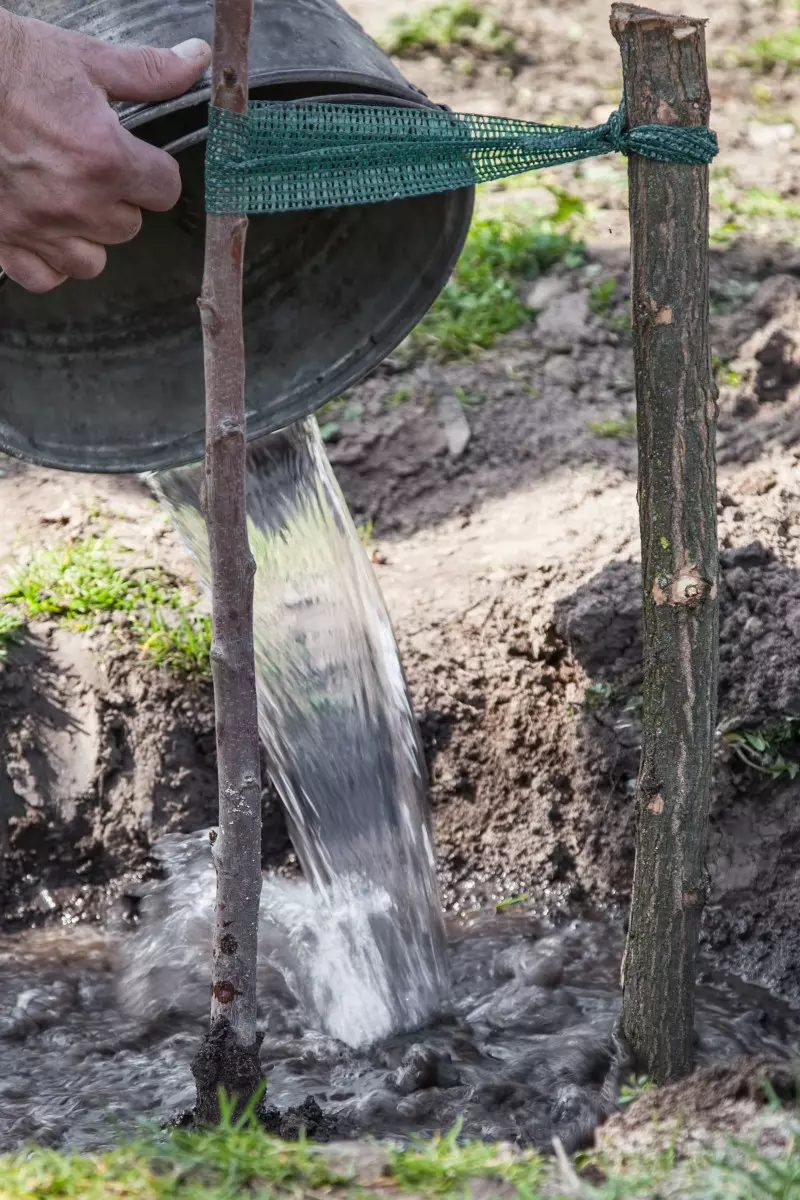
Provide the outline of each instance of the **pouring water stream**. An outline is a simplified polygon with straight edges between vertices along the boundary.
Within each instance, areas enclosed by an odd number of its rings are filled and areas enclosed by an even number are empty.
[[[307,953],[310,975],[299,984],[312,992],[323,1029],[347,1043],[359,1044],[423,1024],[443,1003],[447,976],[444,932],[427,807],[424,759],[388,615],[358,534],[325,455],[315,420],[309,419],[248,448],[247,504],[250,545],[256,561],[254,622],[260,734],[267,749],[271,774],[288,816],[292,840],[326,933],[315,933],[298,918],[288,897],[272,909],[273,918],[283,912],[293,929],[293,941]],[[155,476],[154,487],[191,551],[204,586],[209,582],[207,538],[201,503],[203,468],[198,465]],[[323,982],[319,969],[321,957],[336,965],[337,977]]]

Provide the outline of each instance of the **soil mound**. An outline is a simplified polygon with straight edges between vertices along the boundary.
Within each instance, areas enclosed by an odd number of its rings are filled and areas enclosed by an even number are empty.
[[[45,622],[35,624],[22,644],[12,648],[6,663],[0,665],[0,835],[3,845],[0,891],[5,928],[56,914],[77,918],[102,915],[109,897],[133,890],[128,902],[134,906],[136,885],[156,870],[151,854],[153,843],[166,834],[207,828],[216,822],[216,774],[213,700],[209,681],[182,678],[154,667],[108,625],[85,635]],[[290,848],[278,802],[264,783],[264,856],[267,863],[280,862]]]

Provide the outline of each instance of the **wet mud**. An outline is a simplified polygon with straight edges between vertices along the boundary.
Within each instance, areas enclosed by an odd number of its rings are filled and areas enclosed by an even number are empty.
[[[363,1046],[324,1033],[325,1006],[296,988],[296,922],[321,920],[309,912],[296,883],[267,884],[260,950],[259,1017],[265,1036],[260,1052],[273,1119],[287,1135],[306,1122],[321,1137],[387,1136],[397,1138],[449,1128],[461,1118],[465,1135],[547,1148],[555,1135],[571,1150],[591,1142],[596,1124],[615,1111],[619,1088],[630,1066],[613,1033],[619,1009],[618,974],[623,929],[607,919],[552,922],[521,906],[449,922],[450,997],[429,1025]],[[136,931],[38,930],[1,939],[0,956],[5,984],[0,1009],[0,1148],[32,1139],[45,1145],[103,1146],[144,1120],[167,1123],[194,1103],[189,1065],[206,1024],[212,874],[205,837],[171,841],[165,881],[149,886]],[[745,989],[706,967],[698,998],[699,1062],[733,1062],[745,1054],[785,1060],[800,1029],[799,1013],[760,988]],[[359,1005],[371,1002],[357,981],[347,998],[356,1026]],[[315,958],[320,976],[326,972],[324,927],[316,924],[321,940]],[[292,899],[284,917],[274,918],[282,897]]]

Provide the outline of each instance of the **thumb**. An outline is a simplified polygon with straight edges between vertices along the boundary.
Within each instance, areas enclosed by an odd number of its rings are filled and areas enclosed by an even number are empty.
[[[211,61],[211,47],[204,41],[194,37],[169,50],[150,47],[116,47],[95,40],[85,62],[93,82],[106,91],[109,101],[126,101],[153,102],[173,98],[189,90],[209,65]]]

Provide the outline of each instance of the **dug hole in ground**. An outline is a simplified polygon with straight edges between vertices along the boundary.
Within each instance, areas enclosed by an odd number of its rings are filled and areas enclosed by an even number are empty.
[[[551,1034],[564,1038],[575,1021],[566,1013],[599,972],[613,989],[633,866],[634,793],[639,751],[642,650],[634,395],[627,297],[626,167],[623,159],[604,158],[482,193],[478,216],[502,242],[504,223],[540,221],[564,241],[548,270],[535,278],[530,262],[493,268],[517,299],[516,326],[478,353],[460,354],[464,337],[436,318],[370,378],[318,416],[332,463],[365,539],[394,624],[426,749],[442,891],[453,925],[510,898],[529,898],[503,909],[511,938],[553,938],[554,976],[535,985],[558,993]],[[712,169],[712,342],[721,394],[718,448],[722,577],[719,723],[709,844],[711,892],[702,930],[703,978],[711,1011],[728,996],[729,1042],[771,1059],[787,1058],[800,1026],[800,339],[800,75],[776,52],[758,49],[767,34],[793,36],[798,16],[792,5],[723,0],[707,12],[712,118],[723,148]],[[19,975],[0,1000],[14,1110],[4,1126],[5,1147],[32,1137],[68,1142],[70,1117],[38,1119],[25,1091],[26,1062],[46,1074],[54,1031],[68,1028],[87,988],[102,989],[110,969],[98,922],[135,919],[137,885],[156,872],[151,848],[163,835],[203,830],[215,821],[213,700],[209,679],[156,666],[135,639],[127,613],[111,611],[82,631],[40,614],[20,643],[10,637],[0,669],[0,804],[4,970]],[[514,42],[417,47],[401,67],[411,80],[454,109],[572,124],[603,121],[619,100],[620,74],[605,3],[566,0],[556,8],[496,0],[496,26]],[[4,578],[30,550],[99,536],[131,550],[130,563],[159,565],[191,598],[192,566],[142,483],[47,472],[6,459],[0,486]],[[651,1146],[668,1116],[690,1113],[685,1148],[751,1127],[761,1102],[752,1064],[711,1067],[684,1084],[637,1100],[603,1128],[605,1146]],[[292,855],[277,799],[265,783],[264,866],[292,874]],[[454,1089],[453,1103],[406,1105],[404,1131],[452,1123],[464,1094]],[[381,14],[355,0],[348,7],[373,35],[384,34],[388,17],[419,9],[399,2]],[[543,912],[600,924],[558,936],[538,923]],[[13,1016],[24,988],[40,994],[23,1021]],[[182,1025],[168,1051],[180,1058],[192,1037]],[[394,1112],[372,1120],[371,1131],[391,1133]],[[531,1115],[530,1138],[551,1126]],[[548,227],[556,206],[573,214]],[[794,1089],[775,1067],[784,1099]],[[420,1091],[448,1091],[440,1078]]]

